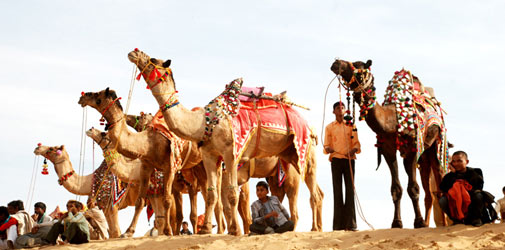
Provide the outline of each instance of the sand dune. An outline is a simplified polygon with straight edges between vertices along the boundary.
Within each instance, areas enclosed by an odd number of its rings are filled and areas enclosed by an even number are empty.
[[[505,249],[505,223],[500,224],[490,224],[478,227],[459,225],[441,228],[407,229],[386,229],[351,232],[340,231],[330,232],[293,232],[282,234],[255,236],[204,235],[182,236],[169,237],[165,236],[136,238],[130,239],[114,239],[106,241],[94,241],[88,244],[45,247],[42,249],[139,249],[144,250],[179,249],[259,249],[275,250],[294,249]]]

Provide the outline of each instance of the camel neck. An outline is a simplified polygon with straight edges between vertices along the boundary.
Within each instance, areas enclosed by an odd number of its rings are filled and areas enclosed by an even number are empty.
[[[375,133],[379,134],[396,133],[396,128],[397,124],[396,117],[396,111],[392,105],[388,105],[384,106],[377,104],[372,108],[370,109],[365,119],[367,124]],[[396,118],[392,120],[387,118],[392,115]]]
[[[203,109],[194,111],[191,111],[185,108],[182,104],[178,104],[169,108],[164,109],[162,113],[169,129],[175,133],[179,137],[183,139],[195,141],[200,141],[203,139],[205,123],[205,118]],[[160,83],[150,90],[161,108],[166,105],[168,99],[174,97],[175,89],[175,84],[169,77],[167,81]]]
[[[78,173],[74,173],[69,177],[62,183],[63,187],[73,194],[80,195],[90,195],[91,193],[93,177],[93,174],[88,175],[84,176],[80,176]],[[70,172],[74,171],[71,163],[68,159],[58,163],[54,163],[54,167],[60,180],[63,176]]]

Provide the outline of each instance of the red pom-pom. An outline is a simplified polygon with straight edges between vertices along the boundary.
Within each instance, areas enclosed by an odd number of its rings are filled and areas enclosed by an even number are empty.
[[[83,92],[81,92],[81,96],[84,96],[86,94]]]
[[[138,52],[140,50],[137,48],[135,48],[134,51]]]
[[[40,143],[38,143],[37,146],[39,147],[43,144]]]

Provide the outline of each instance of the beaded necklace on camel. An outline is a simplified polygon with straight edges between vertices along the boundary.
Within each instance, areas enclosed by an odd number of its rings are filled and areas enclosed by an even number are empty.
[[[243,82],[241,78],[240,78],[233,81],[226,85],[225,90],[221,94],[211,101],[205,107],[205,119],[206,125],[204,135],[202,141],[207,141],[211,136],[213,132],[214,127],[219,123],[220,119],[226,116],[231,116],[233,117],[237,115],[239,110],[240,101],[238,98],[241,91],[241,87]]]

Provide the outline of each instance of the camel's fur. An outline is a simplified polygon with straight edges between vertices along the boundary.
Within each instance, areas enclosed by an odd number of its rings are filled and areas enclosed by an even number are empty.
[[[436,147],[435,141],[438,137],[440,130],[439,126],[433,126],[429,127],[427,135],[424,140],[425,146],[425,151],[419,161],[422,184],[426,194],[425,197],[426,219],[424,221],[420,211],[419,202],[419,186],[416,179],[416,171],[418,164],[416,160],[415,141],[411,137],[406,145],[402,146],[402,150],[405,154],[403,161],[404,167],[408,177],[408,185],[407,190],[413,204],[415,215],[414,228],[426,227],[428,223],[432,205],[432,198],[429,185],[430,172],[433,172],[437,188],[441,180],[440,165],[437,158]],[[378,136],[384,140],[378,150],[385,158],[390,170],[392,178],[391,191],[395,208],[394,217],[392,225],[393,228],[403,228],[400,212],[400,202],[403,191],[398,176],[398,165],[396,156],[397,148],[396,144],[398,123],[396,113],[396,107],[393,105],[387,105],[383,106],[376,103],[374,107],[369,110],[365,120],[368,125]],[[366,63],[359,61],[353,63],[338,59],[331,65],[331,70],[336,74],[340,76],[349,84],[353,75],[352,65],[357,69],[368,69],[372,63],[370,59]],[[355,97],[361,96],[360,87],[364,85],[357,80],[349,86],[354,93]],[[368,91],[364,98],[365,104],[369,101],[371,97],[376,94],[373,88],[373,75],[371,85],[367,87],[364,91]],[[360,98],[355,98],[355,101],[360,104]],[[356,78],[361,79],[359,74]]]
[[[238,160],[233,157],[233,140],[229,119],[222,119],[214,128],[212,137],[200,147],[207,176],[207,186],[209,190],[206,203],[205,222],[201,233],[210,233],[212,214],[218,198],[216,190],[218,169],[217,162],[222,156],[227,170],[223,174],[223,191],[222,200],[226,217],[230,218],[228,226],[228,233],[235,235],[241,234],[238,224],[237,215],[238,195],[237,174],[236,167],[232,165]],[[287,162],[296,165],[298,161],[292,135],[278,134],[262,129],[260,138],[254,137],[242,154],[242,160],[247,161],[252,158],[262,158],[272,156],[278,156]],[[202,109],[190,111],[180,104],[162,112],[170,130],[183,139],[199,142],[203,140],[205,127],[205,115]],[[164,106],[169,97],[175,94],[175,84],[171,72],[167,72],[170,62],[151,58],[141,51],[135,50],[128,54],[129,60],[133,63],[147,76],[155,69],[155,64],[161,74],[169,73],[167,79],[158,84],[158,76],[154,81],[146,79],[147,83],[151,88],[152,93],[160,106]],[[322,230],[322,195],[316,181],[316,160],[314,147],[309,147],[305,181],[311,193],[311,206],[313,210],[313,217],[312,230],[317,231]]]

